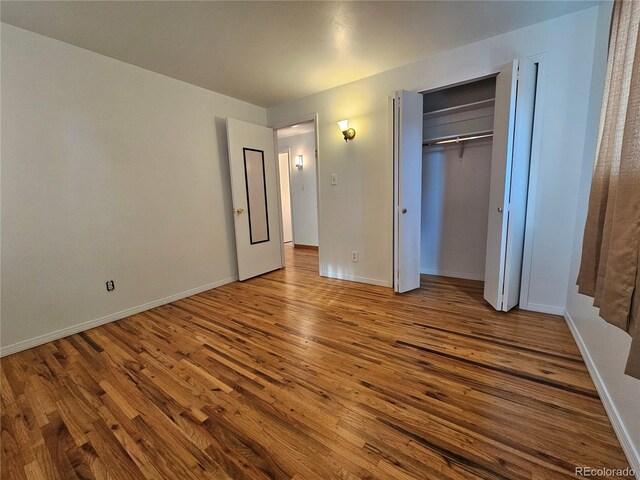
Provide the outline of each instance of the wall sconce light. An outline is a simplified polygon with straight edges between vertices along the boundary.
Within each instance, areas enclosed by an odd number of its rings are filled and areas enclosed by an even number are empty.
[[[295,167],[299,169],[301,169],[303,166],[303,155],[296,155],[295,160]]]
[[[356,132],[353,128],[349,128],[348,125],[348,120],[342,120],[338,122],[337,122],[346,142],[354,138],[356,134]]]

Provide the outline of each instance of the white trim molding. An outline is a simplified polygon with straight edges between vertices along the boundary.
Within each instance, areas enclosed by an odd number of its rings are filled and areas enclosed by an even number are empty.
[[[122,319],[153,308],[171,303],[184,298],[231,283],[238,280],[238,276],[233,276],[179,293],[175,294],[99,318],[87,321],[33,338],[22,341],[0,348],[0,357],[6,356],[81,332],[115,321]]]
[[[520,305],[519,308],[523,310],[531,311],[535,312],[555,315],[562,316],[565,314],[565,308],[563,307],[540,304],[529,302],[525,305]]]
[[[393,287],[392,283],[387,280],[374,279],[363,277],[345,274],[337,272],[328,272],[325,270],[320,271],[320,276],[333,279],[344,280],[373,285],[378,286],[389,287]]]
[[[637,445],[634,444],[630,435],[625,426],[621,416],[618,411],[603,381],[586,345],[583,340],[569,312],[565,308],[564,313],[564,317],[568,326],[581,353],[590,375],[595,385],[606,412],[610,420],[614,430],[631,467],[634,471],[637,479],[640,479],[640,453]]]

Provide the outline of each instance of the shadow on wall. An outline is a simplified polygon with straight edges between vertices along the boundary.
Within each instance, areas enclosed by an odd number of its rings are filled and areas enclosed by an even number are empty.
[[[459,149],[454,146],[440,146],[428,147],[423,154],[422,215],[421,234],[421,273],[434,274],[478,280],[483,280],[486,254],[487,218],[489,203],[489,189],[491,166],[491,142],[483,140],[471,141],[465,149],[463,157],[459,158]]]
[[[215,132],[217,141],[219,162],[217,162],[219,168],[221,181],[223,209],[225,218],[226,225],[233,224],[234,220],[232,211],[233,207],[233,201],[231,189],[231,182],[228,151],[226,118],[216,117],[214,119]],[[227,236],[228,244],[235,247],[235,229],[228,229]],[[235,270],[234,274],[237,274],[237,256],[235,248],[231,248],[230,251],[231,260]],[[212,184],[212,189],[216,186]]]

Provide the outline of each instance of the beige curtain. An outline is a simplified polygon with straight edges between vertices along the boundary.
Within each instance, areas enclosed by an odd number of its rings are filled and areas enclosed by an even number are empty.
[[[640,43],[638,37],[640,18],[640,1],[628,0],[617,0],[614,5],[604,97],[601,118],[597,158],[593,174],[578,283],[580,293],[594,297],[594,305],[600,308],[600,316],[608,322],[628,332],[633,338],[625,373],[640,379],[640,122]]]

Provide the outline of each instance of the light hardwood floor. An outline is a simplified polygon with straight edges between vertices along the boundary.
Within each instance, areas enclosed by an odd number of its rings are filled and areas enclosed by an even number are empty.
[[[575,466],[623,468],[628,465],[576,346],[562,317],[522,312],[496,313],[482,301],[482,283],[424,276],[421,290],[400,296],[385,288],[322,278],[317,275],[317,252],[287,248],[287,268],[243,283],[235,283],[2,359],[2,479],[212,479],[331,479],[379,478],[396,479],[572,479]]]

